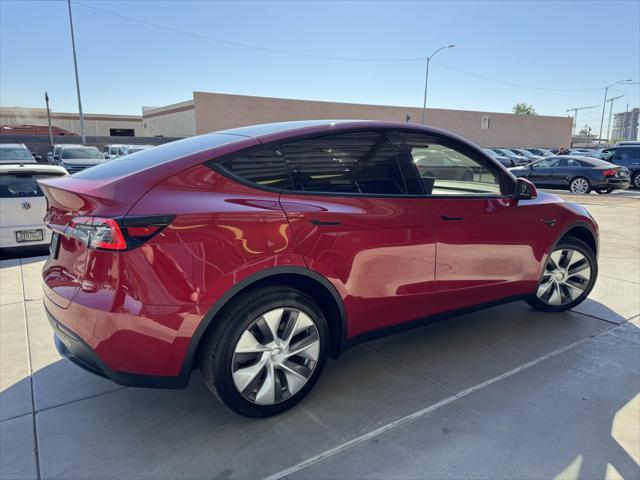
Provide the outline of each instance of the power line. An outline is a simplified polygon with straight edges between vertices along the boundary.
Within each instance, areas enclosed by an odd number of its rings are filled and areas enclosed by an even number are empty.
[[[148,26],[183,35],[236,47],[290,56],[348,62],[375,63],[395,63],[422,62],[426,61],[426,57],[395,58],[373,58],[349,57],[322,55],[291,51],[258,46],[209,36],[151,22],[137,18],[131,17],[90,5],[75,0],[71,0],[76,4],[88,9]],[[599,91],[603,88],[570,89],[554,88],[550,88],[527,85],[489,77],[465,70],[439,62],[433,62],[437,64],[455,71],[479,78],[484,80],[516,87],[542,91],[573,92]]]

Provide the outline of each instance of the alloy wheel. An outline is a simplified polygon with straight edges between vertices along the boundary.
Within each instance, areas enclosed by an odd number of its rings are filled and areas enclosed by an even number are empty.
[[[586,194],[589,188],[589,185],[587,180],[582,178],[575,178],[571,183],[570,188],[572,193],[581,194]]]
[[[637,173],[634,177],[633,181],[634,185],[637,189],[640,189],[640,173]]]
[[[271,405],[283,401],[299,392],[306,384],[313,373],[320,354],[320,338],[317,326],[309,315],[298,309],[285,307],[270,310],[253,321],[241,335],[234,349],[232,364],[232,376],[236,389],[245,399],[260,405]]]
[[[548,260],[540,283],[537,292],[537,299],[551,306],[561,306],[572,302],[582,295],[589,286],[591,278],[591,267],[589,259],[577,250],[570,248],[561,248],[551,253]]]

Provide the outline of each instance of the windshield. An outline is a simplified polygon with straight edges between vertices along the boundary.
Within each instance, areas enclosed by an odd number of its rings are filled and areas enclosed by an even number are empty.
[[[64,149],[61,158],[64,159],[103,159],[102,155],[97,149],[93,148],[75,148],[71,149]]]
[[[24,148],[0,148],[0,161],[5,162],[25,161],[26,162],[36,162],[32,156],[28,150]]]

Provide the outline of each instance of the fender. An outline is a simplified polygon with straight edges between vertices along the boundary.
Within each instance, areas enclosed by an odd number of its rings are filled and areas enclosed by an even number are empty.
[[[343,302],[338,292],[328,279],[318,273],[307,268],[295,266],[278,266],[261,271],[249,276],[236,284],[217,300],[203,318],[192,336],[181,367],[180,376],[188,376],[192,371],[196,353],[201,340],[217,314],[223,309],[225,305],[246,288],[257,282],[273,276],[285,274],[305,276],[315,281],[324,287],[332,296],[338,308],[340,330],[335,349],[334,356],[338,356],[343,351],[346,344],[346,317]]]
[[[546,252],[541,262],[539,271],[538,282],[541,280],[549,255],[555,248],[563,237],[573,228],[580,227],[586,228],[592,236],[596,244],[596,258],[599,250],[599,240],[598,235],[592,223],[584,221],[577,221],[564,226],[558,235],[556,235],[546,248]]]

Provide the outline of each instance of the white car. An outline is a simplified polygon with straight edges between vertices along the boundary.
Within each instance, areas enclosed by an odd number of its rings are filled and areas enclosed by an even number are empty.
[[[51,240],[51,230],[45,227],[43,220],[47,207],[46,199],[37,183],[38,179],[68,175],[63,167],[31,163],[13,164],[3,163],[0,166],[0,249],[39,245],[48,245]]]
[[[102,153],[106,159],[113,159],[133,153],[140,151],[149,149],[154,147],[154,145],[139,145],[117,144],[108,144],[103,147]]]

